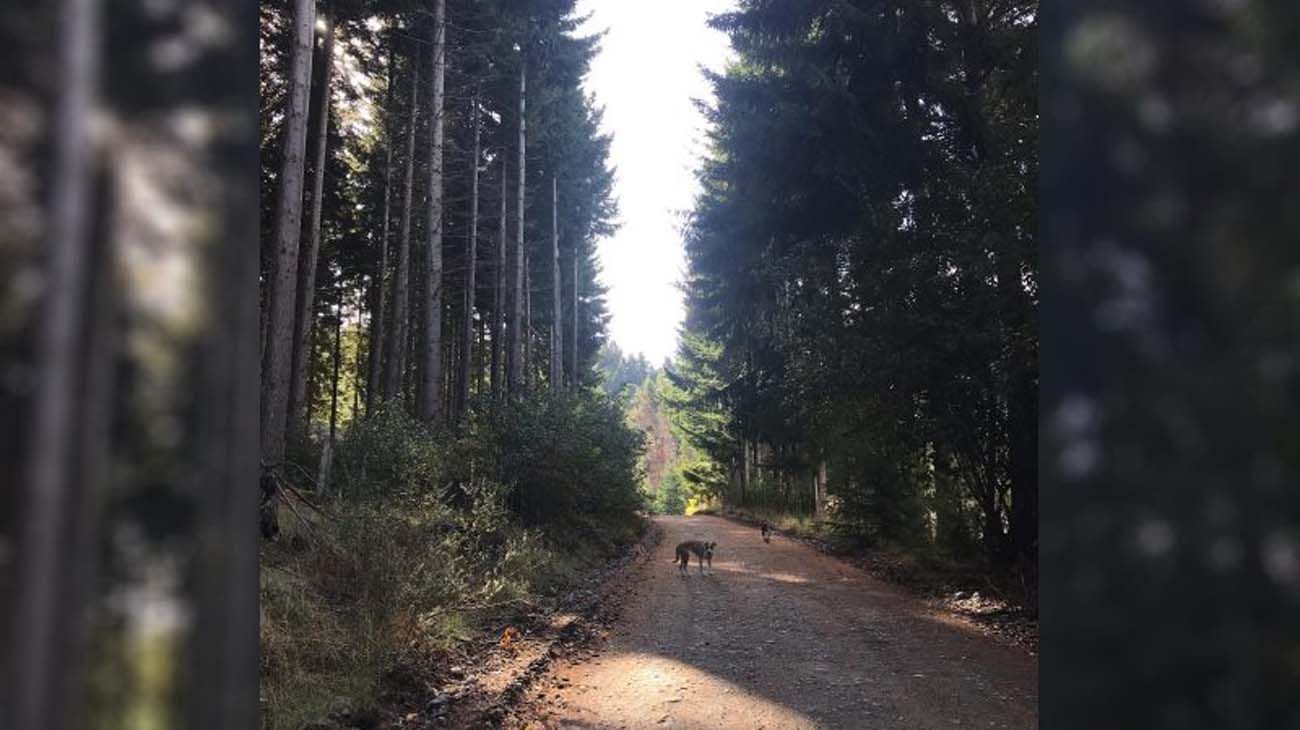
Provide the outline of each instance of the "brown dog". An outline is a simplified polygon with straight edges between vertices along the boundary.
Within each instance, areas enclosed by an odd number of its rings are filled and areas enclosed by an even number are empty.
[[[699,562],[701,576],[703,574],[706,560],[711,571],[711,560],[716,542],[687,541],[676,545],[674,563],[679,564],[679,571],[685,574],[689,564],[691,554],[695,555]]]

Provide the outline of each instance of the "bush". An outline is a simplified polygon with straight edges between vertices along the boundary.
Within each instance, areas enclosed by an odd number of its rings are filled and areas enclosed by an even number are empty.
[[[368,500],[401,493],[412,494],[427,492],[441,486],[448,459],[448,438],[445,432],[434,429],[411,416],[398,404],[387,404],[366,418],[353,424],[336,448],[331,489],[337,490],[339,495],[352,500]]]
[[[463,481],[482,475],[509,487],[509,503],[516,514],[530,524],[541,524],[578,511],[591,514],[631,512],[642,507],[642,498],[637,488],[643,443],[641,434],[628,427],[619,404],[597,392],[565,393],[532,395],[477,411],[459,445],[456,480]]]

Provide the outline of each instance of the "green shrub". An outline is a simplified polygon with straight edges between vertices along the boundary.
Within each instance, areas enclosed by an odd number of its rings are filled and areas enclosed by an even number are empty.
[[[620,405],[599,392],[534,394],[478,411],[472,418],[458,450],[456,477],[461,482],[479,474],[509,487],[509,503],[514,512],[531,525],[545,523],[576,512],[593,513],[631,512],[643,506],[638,488],[639,459],[643,449],[642,435],[627,426]]]
[[[331,489],[347,499],[360,500],[380,498],[395,494],[426,492],[441,486],[448,459],[448,438],[445,432],[432,428],[411,416],[398,404],[389,404],[352,425],[345,438],[338,443],[334,460]]]

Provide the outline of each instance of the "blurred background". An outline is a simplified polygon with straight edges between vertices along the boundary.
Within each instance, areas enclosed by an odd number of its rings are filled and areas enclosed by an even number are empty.
[[[1277,0],[1185,0],[1131,3],[1086,0],[1043,7],[1041,66],[1042,368],[1040,410],[1041,511],[1042,725],[1049,728],[1300,728],[1300,483],[1300,176],[1300,53],[1300,3]]]
[[[0,728],[104,728],[253,727],[256,721],[256,646],[257,250],[257,83],[256,4],[247,0],[14,0],[0,11],[0,337],[0,459],[0,616],[3,620]]]

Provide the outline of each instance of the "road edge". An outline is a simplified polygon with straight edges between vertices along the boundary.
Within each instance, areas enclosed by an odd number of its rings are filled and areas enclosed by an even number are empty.
[[[650,559],[664,534],[663,528],[647,517],[644,532],[625,552],[591,574],[554,609],[538,617],[519,639],[506,645],[499,642],[485,651],[478,661],[480,666],[493,667],[490,677],[474,678],[444,689],[432,699],[426,709],[440,728],[500,728],[522,709],[519,703],[533,683],[549,669],[553,662],[594,641],[602,634],[601,627],[614,620],[622,609],[626,595],[617,592],[625,578]],[[485,678],[498,689],[486,687]]]
[[[1037,620],[1033,624],[1032,638],[1028,639],[1006,632],[998,622],[978,613],[956,610],[946,602],[928,595],[913,586],[893,580],[887,575],[874,573],[868,564],[831,551],[821,542],[769,526],[771,531],[790,540],[807,546],[903,593],[920,604],[931,613],[968,627],[1002,646],[1024,652],[1037,659],[1039,652],[1039,637]],[[703,514],[757,529],[761,521],[739,515],[710,511]]]

